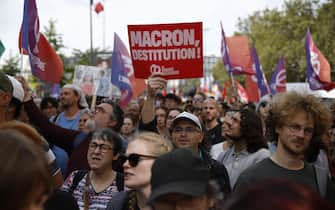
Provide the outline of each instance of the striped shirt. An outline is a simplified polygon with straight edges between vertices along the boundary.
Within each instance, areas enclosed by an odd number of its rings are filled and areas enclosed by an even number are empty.
[[[91,182],[89,185],[89,210],[101,210],[106,208],[108,203],[113,196],[118,192],[116,181],[114,180],[111,185],[110,185],[102,191],[100,192],[95,192],[94,188],[93,187]],[[73,196],[77,201],[80,210],[84,210],[84,196],[85,190],[87,173],[78,184],[78,185],[73,192]],[[69,191],[70,187],[71,186],[73,181],[74,175],[77,171],[74,171],[68,176],[63,185],[62,188],[63,191]]]

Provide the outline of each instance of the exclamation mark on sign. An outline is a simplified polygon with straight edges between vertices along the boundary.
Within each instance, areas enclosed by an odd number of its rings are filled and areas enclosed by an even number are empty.
[[[197,48],[197,58],[201,58],[201,52],[200,49],[202,48]]]

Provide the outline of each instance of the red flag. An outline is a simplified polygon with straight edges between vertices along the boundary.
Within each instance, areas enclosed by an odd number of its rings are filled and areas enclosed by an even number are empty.
[[[227,40],[227,44],[229,56],[230,66],[231,64],[233,74],[235,75],[240,74],[255,74],[255,73],[250,67],[252,66],[252,62],[251,55],[248,43],[248,37],[244,35],[240,35],[240,36],[227,37],[226,40]]]
[[[247,93],[249,97],[249,101],[252,102],[257,102],[259,101],[258,86],[257,79],[256,75],[247,75],[246,80],[246,93]]]
[[[147,86],[144,79],[139,79],[134,77],[133,81],[132,79],[133,85],[133,94],[132,99],[137,99],[138,96],[145,90],[146,90]]]
[[[331,82],[330,73],[330,66],[327,60],[321,52],[316,46],[308,28],[306,35],[305,41],[306,59],[306,66],[307,80],[311,89],[314,90],[318,90],[322,89],[328,91],[335,88],[335,83]]]
[[[99,3],[95,4],[95,8],[94,9],[97,14],[98,14],[104,10],[104,7],[102,3],[101,2],[97,2]]]

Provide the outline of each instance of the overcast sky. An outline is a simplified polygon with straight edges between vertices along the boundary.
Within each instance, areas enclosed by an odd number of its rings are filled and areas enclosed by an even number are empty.
[[[176,23],[185,22],[203,22],[204,34],[204,54],[207,55],[211,54],[220,55],[220,22],[221,20],[227,36],[232,35],[237,29],[236,25],[239,17],[244,19],[258,10],[263,10],[266,8],[282,8],[283,0],[163,0],[101,0],[105,5],[106,25],[105,42],[107,47],[112,50],[113,44],[113,33],[115,32],[120,36],[124,43],[128,46],[127,24],[134,24]],[[67,55],[71,54],[73,48],[84,50],[89,49],[90,45],[89,24],[89,0],[36,0],[39,16],[41,32],[51,18],[57,21],[56,26],[57,32],[62,34],[64,44],[67,48],[62,51]],[[6,50],[0,61],[0,65],[9,57],[10,53],[14,55],[18,54],[17,41],[23,13],[24,0],[1,0],[0,13],[0,38],[5,46]],[[94,12],[93,15],[93,46],[102,48],[103,12],[98,15]],[[97,4],[98,0],[93,1]]]

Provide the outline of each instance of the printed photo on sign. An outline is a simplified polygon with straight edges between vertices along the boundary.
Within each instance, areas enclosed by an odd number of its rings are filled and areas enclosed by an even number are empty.
[[[106,97],[110,96],[111,83],[110,82],[110,70],[101,68],[100,67],[90,66],[78,65],[75,67],[74,78],[73,83],[79,86],[82,90],[85,95],[90,96],[94,95]]]
[[[146,79],[153,73],[158,72],[162,73],[166,79],[198,78],[203,76],[203,51],[202,28],[202,22],[195,22],[193,23],[159,24],[149,25],[128,25],[128,33],[131,56],[136,78],[141,78]]]

